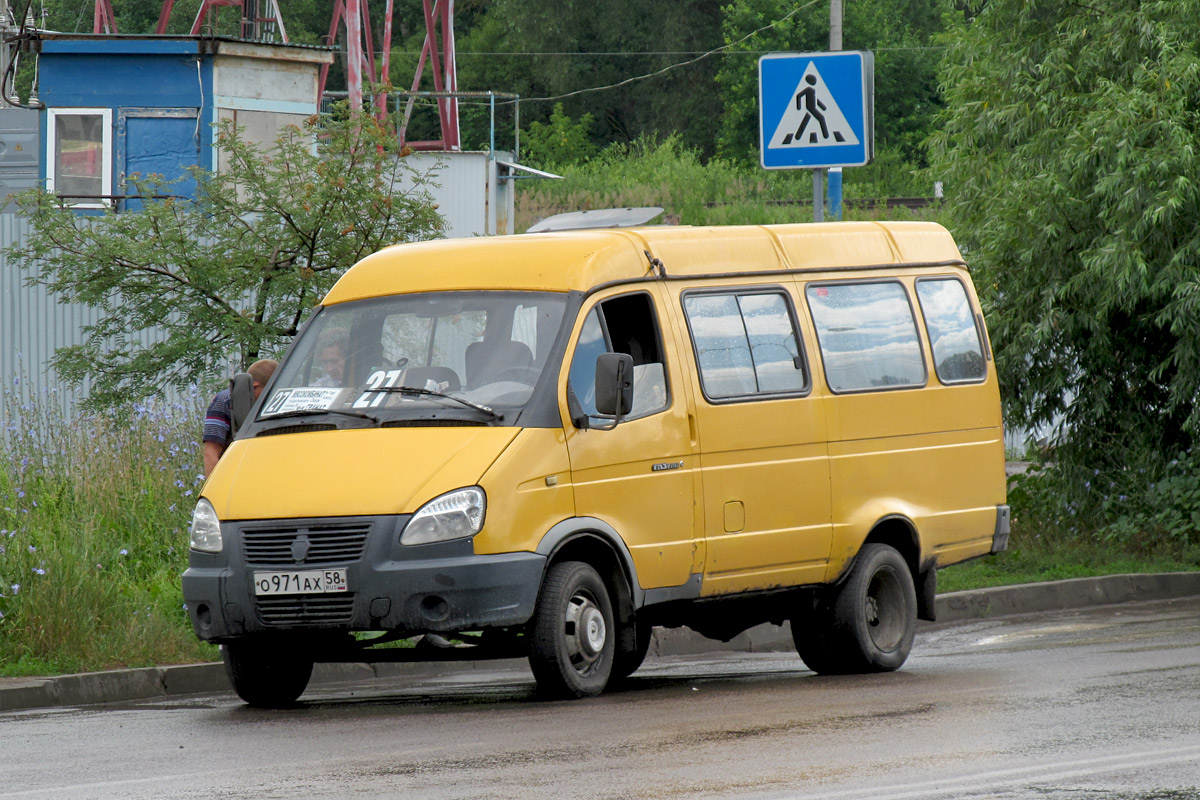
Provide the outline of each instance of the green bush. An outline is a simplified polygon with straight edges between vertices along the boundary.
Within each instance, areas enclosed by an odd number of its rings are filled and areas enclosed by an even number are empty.
[[[198,439],[206,398],[194,392],[183,402],[154,406],[135,405],[103,414],[67,417],[54,390],[26,402],[14,391],[5,393],[3,408],[4,429],[0,434],[0,674],[36,674],[212,660],[216,650],[194,638],[183,604],[179,578],[187,563],[187,528],[194,497],[201,483]]]
[[[1061,536],[1114,543],[1136,552],[1151,552],[1200,546],[1200,459],[1191,454],[1181,454],[1167,461],[1152,454],[1131,450],[1120,454],[1123,458],[1123,467],[1106,469],[1081,467],[1068,462],[1044,464],[1010,480],[1009,501],[1013,509],[1014,523],[1038,530],[1055,530]]]
[[[533,121],[521,139],[521,155],[524,162],[547,169],[552,169],[587,161],[595,155],[598,149],[589,137],[593,121],[592,115],[585,113],[576,122],[564,112],[562,103],[556,103],[547,123]]]

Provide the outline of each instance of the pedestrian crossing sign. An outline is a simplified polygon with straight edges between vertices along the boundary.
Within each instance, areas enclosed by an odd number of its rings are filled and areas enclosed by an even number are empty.
[[[820,168],[865,165],[873,156],[873,54],[868,51],[838,51],[821,53],[781,53],[762,56],[759,61],[759,118],[761,164],[765,169]]]

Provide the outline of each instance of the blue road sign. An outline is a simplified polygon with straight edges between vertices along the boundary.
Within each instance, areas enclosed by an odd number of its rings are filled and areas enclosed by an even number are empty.
[[[838,51],[821,53],[781,53],[762,56],[759,61],[759,115],[761,164],[765,169],[818,168],[865,165],[873,156],[873,54],[868,51]]]

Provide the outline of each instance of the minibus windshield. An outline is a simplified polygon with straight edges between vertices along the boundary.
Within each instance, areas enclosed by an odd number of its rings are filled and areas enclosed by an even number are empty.
[[[377,424],[402,419],[433,419],[508,425],[528,402],[545,369],[564,314],[566,295],[550,293],[497,291],[406,294],[343,303],[320,309],[290,352],[258,414],[258,421],[302,417],[358,417]]]

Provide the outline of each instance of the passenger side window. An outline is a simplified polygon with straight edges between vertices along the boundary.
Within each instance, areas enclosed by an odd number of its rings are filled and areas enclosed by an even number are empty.
[[[952,278],[921,279],[917,283],[917,293],[930,340],[936,373],[941,383],[976,382],[986,379],[986,364],[982,343],[965,288],[959,280]]]
[[[759,395],[804,392],[808,386],[808,379],[790,306],[782,292],[749,292],[697,293],[685,295],[683,305],[696,354],[702,388],[707,398],[722,399]]]
[[[809,285],[805,292],[816,329],[827,381],[833,392],[849,392],[923,386],[926,379],[922,351],[911,306],[904,286],[896,281],[870,283],[844,283]]]
[[[664,410],[670,404],[659,328],[650,297],[640,293],[617,297],[599,303],[588,313],[573,355],[568,376],[568,388],[574,395],[584,413],[591,417],[597,417],[595,398],[595,373],[597,356],[605,352],[617,352],[632,355],[634,366],[634,392],[632,410],[627,419],[642,417]]]

